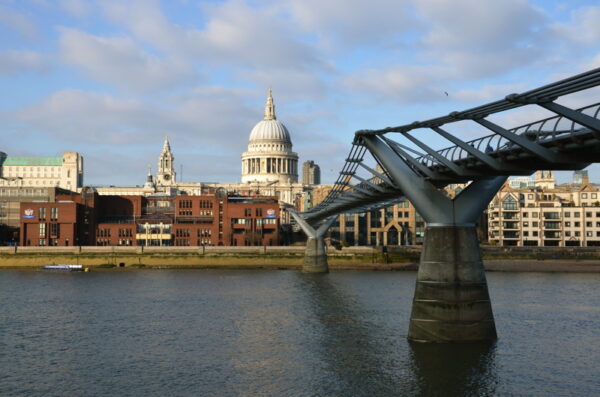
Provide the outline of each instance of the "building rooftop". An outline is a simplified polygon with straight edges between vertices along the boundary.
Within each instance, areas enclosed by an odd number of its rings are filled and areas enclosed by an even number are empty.
[[[61,166],[63,162],[62,157],[7,157],[3,159],[0,157],[0,165],[5,166]]]

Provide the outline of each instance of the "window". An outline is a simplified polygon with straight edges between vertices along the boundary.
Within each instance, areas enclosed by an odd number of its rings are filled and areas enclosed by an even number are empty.
[[[525,227],[528,227],[529,226],[529,222],[525,222],[527,221],[523,222],[523,226]]]
[[[50,235],[53,237],[59,237],[59,225],[56,223],[51,223],[50,226]]]
[[[46,235],[46,224],[44,223],[40,223],[39,226],[39,237],[45,237]]]
[[[586,236],[589,237],[593,237],[593,233],[592,231],[588,231],[587,233],[586,231]]]
[[[538,232],[537,231],[533,231],[532,234],[533,237],[537,237],[538,236]]]
[[[565,227],[570,227],[571,226],[571,222],[565,222]]]
[[[539,223],[537,222],[532,222],[532,226],[535,227],[539,227]]]
[[[596,199],[597,197],[597,193],[592,193],[591,196],[592,199]]]
[[[581,196],[582,199],[587,199],[587,193],[582,193]]]
[[[256,208],[256,217],[262,217],[262,208]]]
[[[502,205],[505,210],[517,210],[518,206],[518,204],[516,200],[513,196],[509,195],[502,201]]]
[[[580,237],[580,232],[579,231],[575,231],[574,233],[575,237]]]
[[[58,211],[59,209],[55,207],[52,207],[51,210],[51,220],[57,220],[58,218]]]
[[[528,199],[531,199],[529,200],[533,199],[533,194],[528,194]]]
[[[574,212],[574,217],[578,218],[582,215],[581,214],[580,212]]]
[[[528,212],[523,212],[523,215],[521,215],[525,218],[528,217]]]
[[[571,236],[571,232],[569,231],[565,231],[565,235],[566,237],[570,237]]]
[[[571,215],[571,213],[569,212],[565,212],[564,215],[565,218],[569,218]]]
[[[251,208],[245,208],[244,211],[244,216],[252,216],[252,213]]]
[[[528,237],[529,236],[529,232],[528,231],[524,231],[523,234],[524,237]]]
[[[594,213],[590,212],[586,212],[585,215],[585,217],[591,217],[593,216],[592,214]]]
[[[592,227],[592,224],[594,223],[590,222],[586,222],[586,227]]]
[[[535,212],[533,213],[532,214],[533,219],[534,218],[538,218],[538,214],[539,213]]]
[[[44,207],[40,207],[38,210],[38,217],[40,220],[44,220],[46,217],[46,208]]]
[[[579,222],[574,222],[574,226],[576,227],[580,227],[581,225],[581,223]]]

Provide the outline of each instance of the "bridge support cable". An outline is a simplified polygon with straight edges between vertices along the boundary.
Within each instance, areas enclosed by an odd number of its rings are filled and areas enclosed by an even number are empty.
[[[564,106],[553,102],[546,103],[539,103],[538,105],[543,107],[557,114],[577,123],[578,124],[586,127],[591,129],[596,137],[600,137],[600,120],[590,116],[574,110]]]
[[[569,163],[569,158],[542,146],[535,142],[531,141],[522,135],[518,135],[494,123],[482,118],[483,119],[474,119],[475,122],[503,137],[509,141],[549,163]]]
[[[502,171],[506,166],[497,160],[481,151],[477,149],[473,146],[461,140],[450,134],[444,130],[438,127],[432,127],[431,129],[449,141],[453,143],[458,146],[477,159],[491,168],[498,171]]]
[[[506,180],[505,176],[493,177],[474,181],[452,200],[429,182],[420,177],[380,138],[376,136],[363,136],[364,144],[382,165],[427,222],[424,244],[416,284],[408,336],[412,340],[426,342],[493,340],[497,338],[494,320],[475,224],[490,200]]]
[[[327,258],[327,251],[324,240],[324,237],[327,231],[335,221],[337,219],[337,215],[332,216],[324,220],[315,228],[305,220],[301,214],[288,207],[288,211],[296,221],[307,236],[307,240],[302,271],[308,273],[327,273],[329,270]]]

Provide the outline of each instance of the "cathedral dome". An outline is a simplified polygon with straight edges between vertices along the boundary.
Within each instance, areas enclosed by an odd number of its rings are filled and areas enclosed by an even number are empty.
[[[254,126],[250,134],[247,151],[242,154],[242,182],[275,183],[285,184],[296,183],[298,178],[297,171],[298,154],[292,151],[292,145],[290,134],[285,125],[276,119],[275,112],[275,107],[272,96],[272,92],[269,88],[269,93],[265,107],[264,118]]]
[[[257,123],[252,130],[249,139],[249,143],[256,143],[256,141],[277,141],[277,143],[282,143],[291,144],[290,134],[284,124],[275,119],[265,119]]]

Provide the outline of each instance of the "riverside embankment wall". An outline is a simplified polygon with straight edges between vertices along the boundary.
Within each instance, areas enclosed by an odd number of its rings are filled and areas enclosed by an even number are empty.
[[[49,264],[79,264],[91,267],[189,267],[214,268],[281,268],[298,269],[302,266],[305,248],[301,246],[253,247],[145,247],[78,246],[74,247],[0,247],[0,268],[30,267],[34,268]],[[506,247],[482,246],[485,269],[501,271],[588,271],[600,272],[600,247]],[[416,270],[422,246],[391,246],[389,247],[345,247],[339,250],[332,247],[328,247],[328,261],[332,269]]]

